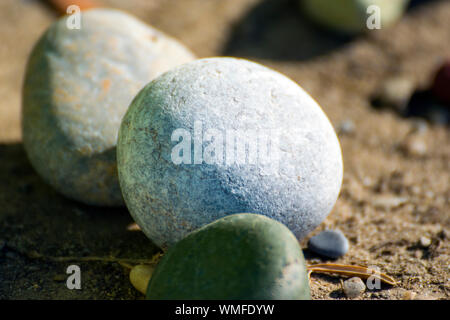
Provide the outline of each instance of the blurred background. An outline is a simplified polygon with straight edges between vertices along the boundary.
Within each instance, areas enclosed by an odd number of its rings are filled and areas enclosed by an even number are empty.
[[[316,99],[329,117],[338,134],[343,151],[345,172],[340,198],[330,216],[312,235],[328,227],[341,229],[350,240],[351,246],[347,255],[339,259],[339,263],[379,266],[384,271],[394,276],[401,283],[397,288],[365,293],[364,299],[402,299],[410,290],[431,298],[448,299],[450,292],[449,253],[450,201],[450,160],[449,107],[428,94],[440,65],[450,58],[450,0],[411,1],[404,15],[390,25],[380,29],[349,33],[327,26],[309,13],[295,0],[97,0],[94,4],[122,9],[181,41],[199,57],[218,56],[237,56],[254,60],[284,73],[298,83]],[[71,291],[65,287],[65,269],[70,261],[82,257],[123,257],[132,259],[149,258],[159,250],[143,234],[126,230],[132,220],[125,209],[92,208],[64,198],[47,186],[31,168],[22,146],[20,125],[21,89],[27,58],[38,38],[61,13],[54,1],[22,0],[1,0],[0,5],[0,180],[0,298],[23,299],[133,299],[141,297],[128,282],[128,269],[119,263],[102,258],[79,262],[83,272],[83,289]],[[327,276],[316,276],[311,281],[313,299],[341,299],[339,279]],[[321,262],[319,258],[307,255],[308,263]],[[422,236],[431,240],[428,246],[420,245]]]

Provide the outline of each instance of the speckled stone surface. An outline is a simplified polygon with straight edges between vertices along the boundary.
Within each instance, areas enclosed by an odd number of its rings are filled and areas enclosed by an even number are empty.
[[[181,299],[198,300],[211,299],[220,300],[224,299],[241,300],[253,299],[262,300],[273,300],[283,299],[291,300],[310,300],[310,291],[305,262],[300,246],[294,235],[283,225],[273,220],[263,216],[254,214],[235,214],[216,221],[192,233],[169,249],[157,266],[148,285],[147,294],[148,299],[165,300]]]
[[[177,41],[146,25],[130,15],[120,11],[109,9],[94,9],[81,13],[81,29],[67,29],[66,18],[62,18],[53,24],[41,38],[34,48],[28,62],[23,90],[23,103],[22,122],[23,140],[27,154],[34,168],[49,184],[68,197],[93,205],[122,205],[123,201],[118,182],[115,150],[119,126],[122,118],[136,93],[147,83],[160,74],[177,65],[194,59],[193,55]]]
[[[322,0],[299,0],[300,5],[311,18],[317,22],[333,30],[348,33],[355,33],[369,30],[366,23],[369,17],[375,13],[371,9],[368,14],[367,9],[372,5],[377,5],[380,10],[381,28],[387,27],[397,21],[403,14],[411,0],[342,0],[338,1]]]
[[[334,205],[341,186],[343,167],[340,146],[332,125],[317,103],[298,85],[283,75],[263,66],[246,60],[230,58],[209,58],[195,61],[173,69],[154,80],[143,89],[134,100],[123,120],[119,133],[118,148],[119,179],[126,204],[132,215],[148,237],[158,245],[164,248],[183,238],[187,233],[226,215],[241,212],[252,212],[265,215],[283,223],[300,239],[304,237],[323,221]],[[237,129],[234,151],[237,155],[238,140],[241,146],[247,137],[256,135],[258,139],[266,133],[272,138],[279,137],[265,152],[257,139],[257,160],[251,163],[250,158],[253,153],[248,144],[246,163],[228,162],[228,151],[222,152],[217,148],[217,161],[198,159],[201,149],[194,143],[187,143],[192,147],[188,163],[175,164],[172,153],[183,140],[171,135],[180,127],[190,133],[192,142],[196,141],[196,136],[203,136],[203,152],[209,157],[212,139],[209,135],[213,129],[224,134],[221,140],[217,134],[215,147],[223,144],[224,151],[229,145],[226,133]]]
[[[308,243],[308,248],[312,251],[323,256],[334,259],[338,258],[344,255],[348,251],[349,247],[349,243],[346,237],[341,231],[337,230],[326,230],[311,238]]]

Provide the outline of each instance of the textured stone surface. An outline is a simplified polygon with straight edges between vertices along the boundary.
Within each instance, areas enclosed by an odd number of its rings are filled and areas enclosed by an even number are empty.
[[[337,258],[344,255],[348,251],[349,247],[348,241],[342,232],[338,230],[326,230],[311,238],[308,243],[308,248],[312,251],[329,258]]]
[[[152,299],[262,299],[310,299],[309,281],[307,276],[305,263],[301,249],[294,235],[283,225],[273,220],[263,216],[254,214],[236,214],[218,220],[192,233],[171,248],[156,267],[147,289],[147,298]]]
[[[71,30],[66,27],[66,17],[52,24],[34,48],[28,62],[23,91],[23,138],[28,157],[36,171],[50,184],[66,196],[89,204],[102,205],[119,205],[123,203],[117,177],[115,145],[121,120],[136,93],[147,83],[161,73],[177,65],[194,59],[192,54],[179,43],[123,12],[109,9],[97,9],[84,12],[81,17],[81,30]]]
[[[177,241],[189,232],[228,214],[243,212],[252,212],[266,215],[287,225],[300,240],[325,219],[333,206],[340,190],[343,169],[341,151],[337,137],[328,119],[316,102],[294,82],[282,75],[261,65],[245,60],[229,58],[212,58],[198,60],[174,69],[158,78],[143,89],[132,103],[121,125],[118,143],[118,164],[120,184],[128,209],[147,236],[160,246],[165,247]],[[225,135],[235,129],[237,140],[241,143],[253,133],[259,138],[266,133],[272,137],[278,136],[278,142],[269,146],[268,158],[264,158],[263,139],[257,141],[257,153],[247,149],[247,157],[259,155],[253,163],[247,158],[244,164],[229,163],[228,153],[219,152],[215,162],[195,164],[195,144],[191,143],[193,154],[189,163],[174,164],[171,152],[181,139],[172,143],[171,138],[175,130],[182,128],[190,132],[192,140],[196,140],[194,130],[196,121],[202,124],[203,141],[209,141],[208,134],[213,130],[223,133],[223,139],[217,138],[217,145],[223,145],[223,151],[230,146]],[[209,154],[211,143],[204,143],[204,155]]]
[[[350,33],[358,32],[367,30],[366,22],[370,14],[367,13],[367,8],[371,5],[376,5],[380,7],[381,27],[386,27],[398,20],[403,14],[410,0],[342,0],[338,1],[322,0],[300,0],[299,2],[312,19],[325,26],[335,31]]]

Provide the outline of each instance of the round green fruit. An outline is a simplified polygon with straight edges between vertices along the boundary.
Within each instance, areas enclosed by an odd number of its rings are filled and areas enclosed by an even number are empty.
[[[147,288],[147,298],[157,300],[199,299],[228,300],[247,300],[310,299],[310,291],[305,262],[301,249],[295,236],[282,224],[264,216],[253,214],[234,214],[220,219],[193,232],[170,248],[157,266]]]

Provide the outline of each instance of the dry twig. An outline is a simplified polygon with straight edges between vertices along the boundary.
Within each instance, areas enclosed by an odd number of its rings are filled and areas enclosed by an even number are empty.
[[[394,286],[398,283],[391,277],[386,274],[382,273],[370,268],[361,266],[346,265],[327,263],[324,264],[320,264],[312,265],[307,267],[309,275],[314,272],[318,273],[331,274],[335,274],[348,277],[359,277],[363,279],[367,279],[371,277],[378,279],[385,283]]]

